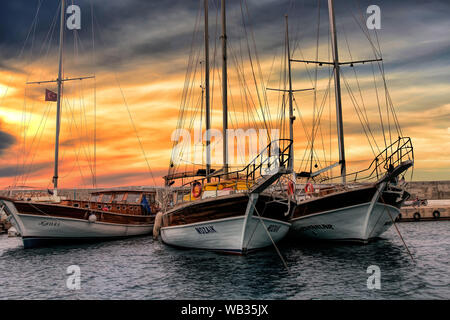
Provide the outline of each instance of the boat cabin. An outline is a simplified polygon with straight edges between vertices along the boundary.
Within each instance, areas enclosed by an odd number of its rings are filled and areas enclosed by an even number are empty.
[[[155,215],[160,209],[156,201],[156,191],[117,190],[105,190],[91,193],[88,201],[78,200],[65,200],[60,204],[76,207],[97,210],[109,211],[111,212],[132,215]]]

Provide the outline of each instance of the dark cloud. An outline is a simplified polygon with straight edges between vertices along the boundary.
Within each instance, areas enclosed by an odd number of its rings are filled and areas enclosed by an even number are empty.
[[[51,168],[52,164],[51,162],[47,162],[43,163],[37,163],[31,166],[22,166],[10,165],[0,166],[0,177],[2,178],[7,177],[11,177],[20,176],[24,174],[29,175],[40,171],[46,169]]]
[[[141,182],[145,180],[147,185],[153,185],[153,179],[151,174],[147,171],[131,171],[133,172],[115,173],[117,174],[111,173],[97,176],[97,182],[99,185],[120,186],[135,185],[137,181]],[[157,178],[167,174],[167,170],[165,169],[163,170],[152,170],[155,181],[159,185],[161,182],[161,178]]]
[[[16,140],[16,138],[12,135],[6,132],[0,130],[0,155],[3,155],[5,151],[13,145],[15,144]]]
[[[169,72],[176,72],[184,69],[186,59],[175,65],[174,58],[188,55],[196,18],[203,1],[195,0],[158,0],[130,0],[126,1],[112,0],[107,2],[94,1],[97,64],[96,68],[111,70],[129,67],[130,64],[164,64],[163,57],[166,61]],[[426,49],[410,51],[408,55],[400,57],[392,56],[388,48],[384,48],[389,59],[385,62],[392,64],[392,68],[411,67],[416,63],[428,63],[432,60],[437,63],[450,60],[449,38],[432,31],[443,21],[448,21],[450,6],[448,2],[435,0],[426,2],[420,1],[409,1],[407,5],[401,1],[380,1],[376,3],[382,8],[382,24],[381,37],[391,38],[395,35],[401,41],[412,39],[417,35],[416,42],[427,40],[437,37],[442,39],[431,45],[421,47]],[[272,56],[283,46],[284,36],[284,14],[289,13],[293,42],[301,38],[304,47],[315,43],[317,24],[317,1],[295,1],[283,0],[263,1],[247,0],[242,7],[245,15],[248,6],[250,17],[246,21],[247,26],[251,23],[260,57]],[[0,16],[0,68],[13,67],[14,61],[7,64],[1,60],[12,59],[19,54],[30,29],[39,1],[21,0],[23,1],[9,1],[2,5]],[[32,46],[34,57],[39,56],[39,52],[45,53],[46,49],[42,47],[58,8],[57,1],[42,1],[35,30],[31,34],[25,46],[24,58],[29,58]],[[368,1],[346,1],[335,3],[339,31],[345,30],[350,39],[359,32],[358,38],[368,47],[368,43],[354,19],[366,14],[364,9],[372,3]],[[73,2],[82,8],[82,28],[78,33],[86,57],[78,59],[76,68],[86,69],[93,66],[90,59],[91,47],[91,0],[78,0]],[[241,1],[227,1],[228,19],[228,35],[231,44],[237,51],[244,34],[241,12]],[[216,11],[219,1],[210,0],[210,9],[211,37],[217,40],[221,29],[215,34]],[[327,7],[325,2],[321,3],[321,35],[324,42],[328,34]],[[73,52],[73,33],[66,31],[67,54]],[[58,34],[56,29],[52,36],[50,54],[56,54]],[[346,49],[341,32],[340,47],[344,57]],[[71,59],[67,59],[67,69],[71,68]],[[204,23],[200,18],[199,32]]]

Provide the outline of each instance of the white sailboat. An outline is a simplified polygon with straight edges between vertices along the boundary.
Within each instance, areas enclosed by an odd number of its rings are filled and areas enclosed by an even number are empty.
[[[178,179],[192,178],[193,180],[183,185],[189,191],[173,207],[163,213],[160,232],[162,241],[173,246],[218,251],[237,254],[245,254],[250,251],[270,246],[282,239],[288,233],[290,225],[289,219],[293,206],[286,206],[286,202],[281,198],[272,196],[264,191],[283,175],[291,171],[292,165],[290,160],[291,150],[291,140],[287,139],[274,140],[254,159],[243,169],[232,172],[228,169],[227,121],[227,43],[225,16],[225,0],[221,0],[222,22],[222,86],[223,120],[223,160],[224,166],[221,170],[213,171],[210,166],[209,136],[207,140],[206,154],[207,159],[206,170],[202,169],[192,172],[183,172],[179,174],[170,174],[166,177],[166,186]],[[208,1],[205,0],[205,10],[206,106],[206,130],[210,129],[209,110],[208,13]]]
[[[143,206],[145,196],[144,192],[129,191],[125,192],[117,192],[110,190],[106,190],[98,195],[91,195],[91,200],[83,203],[66,199],[58,195],[58,180],[59,142],[61,115],[61,103],[63,99],[63,83],[67,81],[87,79],[94,77],[83,77],[63,79],[62,71],[63,67],[63,55],[65,16],[65,0],[61,0],[59,51],[59,67],[58,78],[53,81],[30,82],[27,84],[56,82],[58,87],[56,100],[57,106],[54,166],[53,187],[52,196],[47,197],[24,199],[19,200],[2,197],[0,201],[1,209],[9,215],[11,221],[21,235],[25,248],[56,244],[67,242],[95,241],[128,237],[133,236],[151,234],[153,230],[155,214],[155,208],[152,212]]]
[[[333,61],[292,60],[288,51],[289,73],[291,79],[290,66],[291,62],[313,63],[319,66],[326,65],[332,66],[332,76],[334,80],[339,156],[339,162],[330,165],[315,172],[312,171],[312,150],[311,152],[311,170],[298,173],[297,194],[297,206],[290,221],[292,225],[288,236],[296,238],[319,240],[333,240],[367,242],[378,237],[387,230],[394,222],[400,211],[400,207],[409,196],[405,189],[405,184],[400,182],[400,178],[414,163],[413,149],[410,137],[400,137],[379,153],[367,169],[347,174],[344,141],[341,90],[340,67],[344,65],[354,66],[359,63],[380,63],[380,58],[370,60],[343,62],[339,60],[335,17],[333,0],[328,0],[328,5],[331,41],[331,49]],[[323,174],[340,165],[340,175],[336,177],[327,177],[320,179]],[[292,97],[292,87],[289,93]]]

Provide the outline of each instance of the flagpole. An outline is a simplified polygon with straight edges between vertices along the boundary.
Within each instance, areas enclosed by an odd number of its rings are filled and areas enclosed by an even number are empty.
[[[65,4],[65,0],[61,0],[60,34],[59,47],[59,69],[57,83],[58,87],[57,98],[57,105],[56,126],[55,149],[54,174],[53,179],[54,191],[53,195],[56,199],[57,196],[58,178],[59,147],[60,124],[61,114],[61,108],[62,88],[63,78],[62,80],[63,57],[63,44],[64,38]]]

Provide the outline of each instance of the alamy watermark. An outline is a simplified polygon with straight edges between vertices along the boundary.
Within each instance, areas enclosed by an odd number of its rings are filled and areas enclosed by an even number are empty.
[[[367,268],[367,273],[371,275],[367,278],[367,288],[370,290],[377,289],[381,289],[381,271],[378,265],[372,265]]]
[[[224,165],[223,148],[224,139],[222,131],[215,129],[211,129],[203,132],[199,129],[195,129],[192,136],[190,131],[186,129],[177,129],[172,132],[171,141],[175,143],[172,153],[171,163],[175,165],[190,164],[201,164],[205,163],[214,166]],[[267,147],[271,142],[270,155],[267,151],[267,156],[276,160],[283,145],[279,145],[280,134],[279,129],[272,129],[272,130],[248,128],[249,129],[227,129],[226,133],[227,137],[227,158],[226,160],[228,165],[244,165],[248,163],[265,150],[268,151]],[[205,157],[209,147],[210,158]],[[210,141],[208,148],[207,141]]]
[[[66,25],[69,30],[80,30],[81,28],[81,10],[79,6],[77,5],[69,5],[66,10],[66,13],[70,15],[67,19]]]
[[[66,287],[71,290],[80,290],[81,288],[81,268],[77,265],[71,265],[67,267],[66,274],[69,275],[66,281]]]
[[[366,13],[371,15],[367,17],[366,24],[366,25],[369,30],[372,30],[377,29],[377,30],[381,29],[381,10],[379,6],[377,5],[371,5],[367,8]]]

